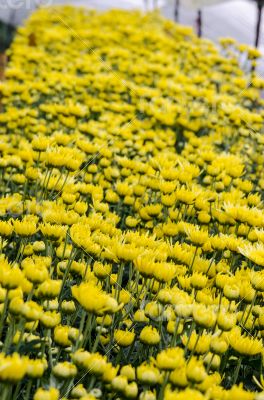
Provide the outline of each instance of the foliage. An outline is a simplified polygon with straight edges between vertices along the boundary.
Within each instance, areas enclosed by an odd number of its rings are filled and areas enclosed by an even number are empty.
[[[15,29],[12,25],[0,21],[0,51],[1,53],[5,51],[10,45],[12,41],[14,35]]]

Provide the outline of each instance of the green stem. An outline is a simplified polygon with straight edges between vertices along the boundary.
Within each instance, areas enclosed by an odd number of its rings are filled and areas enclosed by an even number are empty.
[[[58,194],[62,192],[65,185],[67,181],[69,174],[69,170],[67,170],[65,176],[65,178],[61,187],[59,190],[59,192],[55,197],[55,199],[58,195]],[[54,198],[53,199],[54,201]]]
[[[80,343],[81,342],[81,348],[82,346],[84,341],[84,337],[83,335],[82,342],[81,340],[81,336],[83,332],[86,315],[86,313],[83,309],[81,312],[82,312],[81,321],[80,320],[79,334],[78,338],[76,342],[75,350],[77,350]]]
[[[11,395],[10,390],[11,388],[9,384],[5,384],[4,383],[3,388],[1,395],[1,400],[10,400],[11,398],[10,393]]]
[[[15,323],[13,318],[12,318],[9,325],[5,340],[2,352],[4,352],[5,354],[9,347],[12,342],[12,341],[14,334]]]
[[[0,339],[1,339],[4,326],[4,322],[7,311],[9,299],[8,298],[8,293],[7,291],[4,303],[4,306],[3,311],[1,315],[0,324]]]
[[[46,194],[48,191],[48,185],[51,178],[52,173],[53,169],[54,168],[51,168],[47,176],[48,176],[47,181],[46,183],[45,181],[45,185],[43,189],[43,196],[42,196],[44,200],[46,198]]]
[[[184,353],[185,355],[185,357],[188,351],[188,346],[190,341],[191,335],[195,325],[195,323],[193,320],[192,322],[189,333],[187,342],[185,348]]]
[[[25,329],[25,320],[26,319],[22,318],[19,323],[18,326],[18,332],[20,329],[20,333],[18,341],[16,347],[16,351],[19,351],[20,345],[24,335]]]
[[[213,359],[215,355],[216,354],[212,354],[211,358],[207,366],[206,372],[209,373],[213,360]]]
[[[233,385],[235,385],[237,381],[239,374],[239,372],[241,367],[242,361],[242,357],[240,356],[238,360],[238,362],[235,370],[233,382]]]
[[[49,359],[50,367],[53,368],[53,359],[51,351],[51,343],[50,345],[51,339],[51,329],[48,328],[46,331],[46,335],[48,338],[49,339],[48,344],[48,351]]]
[[[12,394],[12,399],[15,400],[19,400],[19,394],[21,386],[21,381],[18,383],[17,383],[15,391],[13,395]]]
[[[190,362],[190,360],[193,355],[195,351],[200,338],[202,334],[202,331],[204,330],[201,329],[198,334],[196,340],[195,344],[190,354],[188,362],[189,360]]]
[[[15,260],[13,261],[12,265],[16,264],[19,260],[20,256],[23,254],[24,248],[24,241],[22,238],[19,244],[19,247],[17,252]]]
[[[90,382],[89,381],[88,391],[90,391],[93,387],[96,380],[96,377],[94,376],[92,376]]]
[[[257,291],[256,294],[255,294],[250,306],[248,313],[244,322],[241,320],[241,322],[243,325],[244,326],[245,326],[247,321],[250,316],[251,312],[256,300],[257,295]]]
[[[103,324],[101,324],[96,337],[92,350],[92,353],[96,352],[100,338],[100,336],[102,332],[104,322],[104,318],[103,317],[102,323]]]
[[[92,322],[93,316],[92,314],[88,314],[88,317],[86,323],[85,330],[83,336],[81,347],[84,345],[84,349],[89,343],[89,350],[91,346],[91,342],[92,324],[93,326]]]
[[[75,386],[73,385],[74,381],[74,377],[72,380],[71,378],[67,384],[66,382],[65,388],[61,390],[62,396],[66,396],[64,397],[60,397],[60,399],[63,398],[68,399],[68,394],[69,396],[71,389]]]
[[[189,268],[189,271],[191,274],[192,270],[194,263],[198,250],[198,246],[196,246],[193,258],[191,264]]]
[[[163,400],[164,398],[164,394],[165,390],[168,380],[169,375],[169,371],[166,371],[163,382],[162,383],[159,394],[158,399],[159,400]]]
[[[30,400],[30,394],[33,382],[32,379],[30,379],[27,385],[26,389],[25,400]]]
[[[121,288],[122,290],[122,281],[124,269],[124,263],[121,263],[118,273],[118,278],[116,286],[116,290],[115,297],[117,301],[119,301],[120,293]]]
[[[71,253],[69,258],[68,261],[66,269],[64,274],[63,277],[61,288],[58,298],[59,300],[59,309],[61,306],[62,300],[62,296],[65,283],[67,279],[70,269],[72,263],[74,259],[75,254],[74,247],[72,247]]]
[[[175,326],[172,339],[171,342],[171,347],[174,347],[176,343],[177,332],[179,327],[180,322],[180,318],[178,317],[177,317],[175,322]]]

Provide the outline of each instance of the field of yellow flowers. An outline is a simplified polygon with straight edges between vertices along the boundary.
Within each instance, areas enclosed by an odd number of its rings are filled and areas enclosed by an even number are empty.
[[[261,94],[264,83],[254,72],[259,54],[256,50],[238,44],[230,39],[222,40],[221,50],[207,40],[197,38],[190,29],[165,20],[155,13],[144,15],[116,10],[101,14],[70,7],[37,10],[18,32],[9,52],[9,62],[5,81],[1,83],[0,144],[0,400],[119,399],[170,400],[264,400],[264,345],[264,213],[263,206],[264,172],[263,100]]]

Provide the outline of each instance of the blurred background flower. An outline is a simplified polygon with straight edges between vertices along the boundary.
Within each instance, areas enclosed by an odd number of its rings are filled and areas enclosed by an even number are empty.
[[[264,2],[263,0],[99,0],[24,0],[0,0],[0,52],[2,53],[9,45],[12,40],[14,32],[14,27],[21,25],[31,12],[40,6],[46,6],[58,4],[72,4],[76,6],[83,6],[100,10],[106,10],[112,8],[151,10],[155,8],[159,8],[164,16],[170,19],[174,19],[185,25],[191,25],[197,30],[198,34],[217,41],[219,37],[232,37],[242,43],[258,46],[262,51],[264,48],[264,43],[261,39],[261,33],[264,22],[262,17],[262,13]]]

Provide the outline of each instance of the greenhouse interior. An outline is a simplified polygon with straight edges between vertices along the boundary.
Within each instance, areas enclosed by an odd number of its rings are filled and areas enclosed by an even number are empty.
[[[264,10],[264,0],[0,0],[0,400],[264,400]]]

